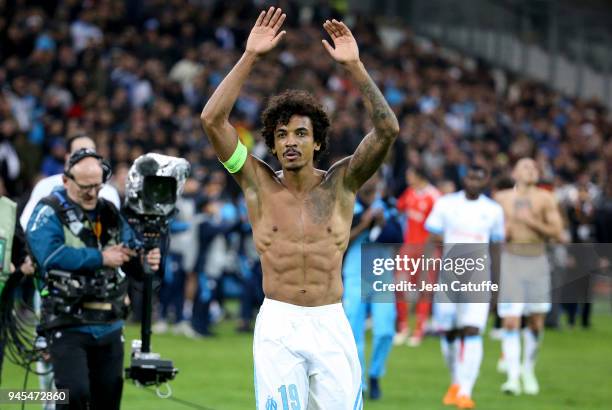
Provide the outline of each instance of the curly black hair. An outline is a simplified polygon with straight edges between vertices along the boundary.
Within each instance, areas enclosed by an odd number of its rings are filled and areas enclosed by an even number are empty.
[[[315,160],[322,154],[326,152],[328,141],[328,131],[330,124],[329,118],[322,106],[310,93],[302,90],[286,90],[285,92],[271,98],[266,108],[261,115],[261,119],[263,126],[261,132],[269,149],[274,149],[274,131],[279,124],[286,125],[289,121],[292,115],[297,115],[306,116],[310,118],[313,128],[313,135],[315,143],[320,143],[320,150],[314,153]]]

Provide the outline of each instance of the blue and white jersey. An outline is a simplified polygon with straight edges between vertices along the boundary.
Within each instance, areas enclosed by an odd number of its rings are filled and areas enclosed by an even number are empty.
[[[431,233],[442,236],[444,243],[454,244],[461,243],[479,243],[502,242],[505,237],[504,215],[502,207],[496,202],[482,194],[475,200],[466,199],[464,190],[442,196],[435,204],[425,223],[425,228]]]
[[[399,243],[402,239],[401,225],[396,221],[397,213],[395,208],[387,204],[382,199],[378,198],[369,207],[373,209],[382,209],[385,222],[384,226],[380,227],[377,226],[366,229],[354,238],[349,244],[343,260],[343,275],[345,282],[345,286],[352,280],[359,286],[361,278],[361,245],[365,243],[377,242],[388,243]],[[354,214],[352,224],[352,228],[359,224],[363,215],[368,210],[357,197],[354,208]]]
[[[345,281],[353,281],[357,284],[360,283],[361,271],[361,244],[369,242],[370,229],[365,229],[349,243],[348,247],[343,259],[343,276]],[[355,202],[352,227],[358,225],[364,212],[368,209],[360,202],[358,198]],[[381,206],[381,204],[377,202],[376,206]]]

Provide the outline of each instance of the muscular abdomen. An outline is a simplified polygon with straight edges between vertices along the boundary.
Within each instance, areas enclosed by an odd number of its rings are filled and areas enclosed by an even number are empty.
[[[264,292],[266,296],[273,299],[304,306],[316,306],[340,302],[342,296],[342,287],[341,274],[342,252],[329,247],[325,250],[320,246],[304,246],[302,253],[302,246],[295,244],[285,246],[271,247],[261,256],[263,275],[263,282]],[[290,254],[284,254],[289,249],[295,250]]]
[[[331,210],[314,214],[306,201],[301,202],[293,197],[281,194],[276,196],[273,206],[263,206],[265,210],[259,222],[253,225],[255,244],[261,256],[264,292],[267,297],[284,302],[306,306],[316,306],[340,302],[343,293],[341,273],[342,257],[347,246],[350,229],[351,211],[345,215],[338,203],[332,202],[327,206],[333,206]]]

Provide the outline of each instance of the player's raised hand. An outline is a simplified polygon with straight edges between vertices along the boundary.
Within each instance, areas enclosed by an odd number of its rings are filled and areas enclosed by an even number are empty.
[[[257,55],[263,55],[275,47],[286,33],[285,31],[278,32],[282,25],[286,17],[280,8],[271,7],[266,11],[262,11],[259,16],[247,40],[246,49],[247,52],[251,52]]]
[[[334,48],[324,39],[322,42],[324,46],[331,56],[338,62],[344,64],[356,63],[359,62],[359,51],[357,43],[350,30],[343,22],[334,19],[332,20],[326,20],[323,26],[331,38],[334,44]]]

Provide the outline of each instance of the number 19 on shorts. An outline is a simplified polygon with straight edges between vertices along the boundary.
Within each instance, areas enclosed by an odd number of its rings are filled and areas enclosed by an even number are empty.
[[[281,385],[278,390],[281,396],[282,406],[282,410],[299,410],[301,409],[297,387],[294,383],[289,385]]]

